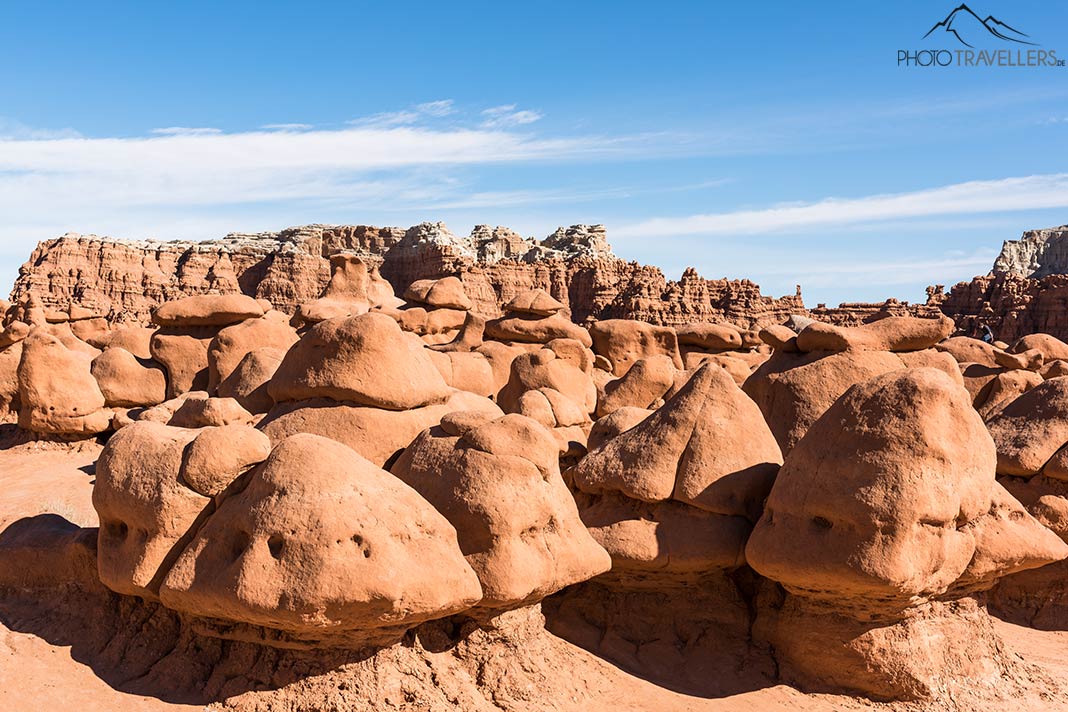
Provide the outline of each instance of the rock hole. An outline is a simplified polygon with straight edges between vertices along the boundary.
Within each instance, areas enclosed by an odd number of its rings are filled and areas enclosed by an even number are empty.
[[[369,545],[366,545],[364,538],[359,534],[354,534],[351,539],[357,547],[361,549],[364,558],[370,558],[371,552]]]
[[[823,530],[827,530],[831,529],[833,525],[831,521],[821,516],[815,516],[812,521],[816,528]]]
[[[246,550],[251,540],[249,535],[243,531],[238,531],[234,536],[231,546],[231,556],[232,560],[237,560]]]
[[[125,522],[117,520],[107,522],[106,527],[107,534],[111,537],[121,539],[125,539],[128,533],[128,526]]]
[[[268,548],[273,558],[280,559],[284,545],[284,541],[282,537],[278,535],[272,535],[268,540]]]

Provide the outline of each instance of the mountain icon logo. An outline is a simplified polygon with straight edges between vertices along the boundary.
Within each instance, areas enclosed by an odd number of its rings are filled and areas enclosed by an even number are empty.
[[[951,34],[962,44],[968,47],[974,47],[974,43],[978,43],[992,36],[1003,41],[1038,46],[1028,35],[999,20],[992,15],[982,19],[967,5],[963,3],[951,11],[943,20],[935,24],[923,37],[926,38],[939,29]]]

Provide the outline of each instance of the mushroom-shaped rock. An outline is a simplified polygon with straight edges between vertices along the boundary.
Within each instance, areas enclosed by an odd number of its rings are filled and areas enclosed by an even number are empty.
[[[532,289],[518,294],[503,306],[504,313],[528,314],[536,316],[550,316],[562,311],[566,308],[564,304],[558,301],[545,291],[541,289]]]
[[[1068,360],[1068,344],[1048,334],[1043,333],[1027,334],[1014,342],[1008,350],[1014,354],[1022,354],[1035,349],[1040,352],[1046,361],[1059,360]]]
[[[966,686],[997,672],[1003,663],[997,639],[982,608],[964,594],[991,587],[1000,576],[1065,558],[1068,547],[1023,510],[994,480],[996,457],[993,445],[966,391],[939,369],[919,368],[888,372],[853,387],[817,421],[787,457],[745,550],[748,563],[759,573],[782,584],[787,592],[782,600],[765,602],[753,631],[774,646],[783,678],[813,688],[857,692],[879,699],[920,699],[944,695],[947,679]],[[938,639],[938,647],[916,642]]]
[[[263,308],[254,298],[241,294],[227,294],[223,295],[196,295],[164,303],[152,315],[153,323],[162,326],[224,326],[248,319],[263,316]]]
[[[210,343],[207,354],[209,371],[208,389],[211,393],[233,372],[244,357],[253,350],[261,348],[272,348],[287,351],[299,338],[287,315],[281,312],[273,310],[258,318],[246,320],[220,330]]]
[[[354,316],[366,313],[373,306],[381,304],[390,307],[398,306],[401,302],[394,297],[390,286],[357,255],[349,253],[337,253],[330,256],[331,278],[319,299],[299,305],[293,318],[293,323],[298,326],[315,324],[329,319]]]
[[[756,369],[744,384],[743,389],[758,405],[785,455],[796,444],[809,428],[850,386],[888,371],[902,368],[903,364],[897,355],[884,351],[791,353],[776,351],[769,360]]]
[[[863,606],[906,605],[915,598],[940,596],[952,587],[978,553],[974,527],[991,509],[995,496],[994,470],[997,462],[993,443],[964,390],[938,370],[922,368],[891,372],[853,387],[820,418],[787,457],[747,547],[747,558],[757,571],[810,598],[821,598]]]
[[[683,368],[683,363],[679,352],[677,336],[674,329],[631,320],[617,319],[609,319],[596,322],[590,327],[594,353],[606,357],[610,363],[613,375],[619,377],[624,375],[636,361],[650,356],[661,355],[668,355],[677,368]]]
[[[271,441],[264,433],[245,424],[232,424],[228,425],[202,428],[185,451],[181,472],[181,477],[185,484],[200,494],[211,497],[219,494],[243,472],[267,458],[271,451]]]
[[[987,425],[997,448],[997,474],[1027,477],[1037,474],[1050,459],[1068,440],[1068,376],[1043,381],[1006,405],[990,418]]]
[[[704,323],[690,323],[675,327],[679,344],[707,350],[734,350],[742,347],[742,337],[738,329],[728,324]]]
[[[557,444],[547,430],[529,418],[514,413],[497,419],[451,425],[452,435],[444,426],[424,431],[395,463],[391,471],[421,494],[455,525],[461,549],[479,576],[484,596],[478,607],[492,609],[511,608],[533,603],[571,584],[584,581],[610,569],[609,555],[592,539],[579,518],[576,505],[559,473]]]
[[[21,355],[17,372],[19,395],[19,427],[32,432],[69,437],[84,437],[103,432],[110,427],[111,413],[104,410],[105,398],[91,372],[92,355],[68,349],[58,338],[44,331],[35,331],[22,342]]]
[[[505,412],[518,412],[518,401],[526,391],[542,388],[548,388],[558,391],[578,405],[587,413],[592,413],[596,407],[597,391],[592,376],[592,357],[580,343],[570,339],[559,339],[551,342],[544,348],[517,356],[512,360],[508,382],[499,392],[497,401]]]
[[[401,410],[443,402],[451,391],[418,340],[405,336],[393,318],[380,313],[369,313],[352,317],[328,320],[315,325],[289,350],[267,388],[276,402],[318,398],[324,398],[395,410]]]
[[[782,455],[759,410],[723,370],[711,364],[700,368],[680,390],[652,415],[583,459],[571,472],[576,487],[588,493],[619,492],[630,498],[648,502],[659,502],[672,499],[718,514],[748,516],[754,519],[782,461]]]
[[[588,348],[592,345],[590,334],[586,329],[572,322],[561,313],[555,313],[549,316],[541,316],[520,313],[487,321],[484,330],[485,337],[502,341],[511,341],[525,343],[546,343],[555,339],[575,339]]]
[[[98,384],[108,406],[129,407],[155,405],[165,400],[167,387],[166,376],[162,368],[153,362],[143,363],[131,353],[120,347],[109,347],[92,361],[91,371]]]
[[[243,490],[224,499],[180,555],[164,580],[159,594],[165,606],[193,615],[274,629],[297,641],[359,643],[397,637],[417,623],[463,611],[481,598],[477,577],[462,555],[453,526],[415,491],[339,443],[310,434],[299,434],[286,439],[250,474]]]
[[[123,428],[111,437],[98,459],[92,499],[100,521],[98,540],[98,567],[101,581],[109,588],[117,592],[153,600],[157,598],[159,584],[176,554],[175,550],[210,502],[209,498],[197,492],[182,482],[179,477],[184,450],[198,432],[150,422],[137,422]]]
[[[472,302],[465,292],[463,284],[460,279],[454,276],[437,279],[417,280],[410,285],[403,295],[405,299],[436,308],[467,311],[472,308]]]
[[[819,351],[840,352],[850,350],[863,350],[901,352],[930,348],[947,337],[953,332],[955,325],[952,319],[942,315],[934,319],[892,316],[855,327],[841,327],[814,321],[799,332],[797,338],[797,346],[802,352]]]
[[[210,326],[168,326],[160,329],[153,334],[150,344],[151,357],[165,368],[168,378],[168,397],[173,398],[183,393],[195,390],[206,390],[209,381],[208,350],[211,342],[218,332],[218,327]]]

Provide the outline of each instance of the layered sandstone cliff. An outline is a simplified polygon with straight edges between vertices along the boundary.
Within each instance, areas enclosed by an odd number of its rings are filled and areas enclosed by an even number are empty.
[[[1026,231],[1019,240],[1006,240],[990,273],[956,284],[946,294],[940,286],[928,289],[928,304],[954,319],[960,329],[968,333],[976,333],[984,326],[989,327],[998,339],[1009,342],[1029,333],[1041,332],[1068,339],[1068,225],[1046,229]]]
[[[709,280],[688,269],[678,281],[668,280],[658,268],[625,261],[613,255],[603,225],[561,228],[543,240],[525,238],[505,227],[477,226],[468,237],[453,235],[443,223],[423,223],[409,229],[314,225],[287,229],[276,233],[231,234],[220,240],[204,242],[125,241],[71,234],[40,243],[20,270],[11,298],[18,304],[34,293],[47,309],[61,311],[78,306],[117,321],[146,323],[153,308],[167,300],[204,293],[242,293],[268,300],[277,308],[291,313],[298,304],[317,298],[330,277],[329,255],[353,251],[378,267],[400,295],[414,280],[458,276],[478,313],[493,317],[501,315],[501,306],[521,292],[540,287],[568,306],[575,322],[612,318],[631,318],[666,325],[725,319],[743,327],[780,322],[805,308],[800,293],[777,299],[761,294],[759,286],[748,280]]]
[[[1051,275],[1068,273],[1068,225],[1038,230],[1025,231],[1019,240],[1006,240],[993,268],[995,274],[1009,274],[1037,279]]]

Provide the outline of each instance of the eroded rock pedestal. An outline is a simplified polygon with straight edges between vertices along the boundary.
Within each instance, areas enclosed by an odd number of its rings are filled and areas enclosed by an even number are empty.
[[[995,481],[996,455],[994,445],[965,390],[939,370],[923,368],[890,372],[853,387],[821,416],[789,453],[746,548],[747,560],[756,571],[783,586],[781,595],[765,592],[753,632],[771,643],[782,677],[807,689],[847,690],[876,699],[928,699],[992,689],[1013,676],[1013,660],[1005,655],[974,593],[988,589],[1002,576],[1068,557],[1068,546],[1036,520]]]

